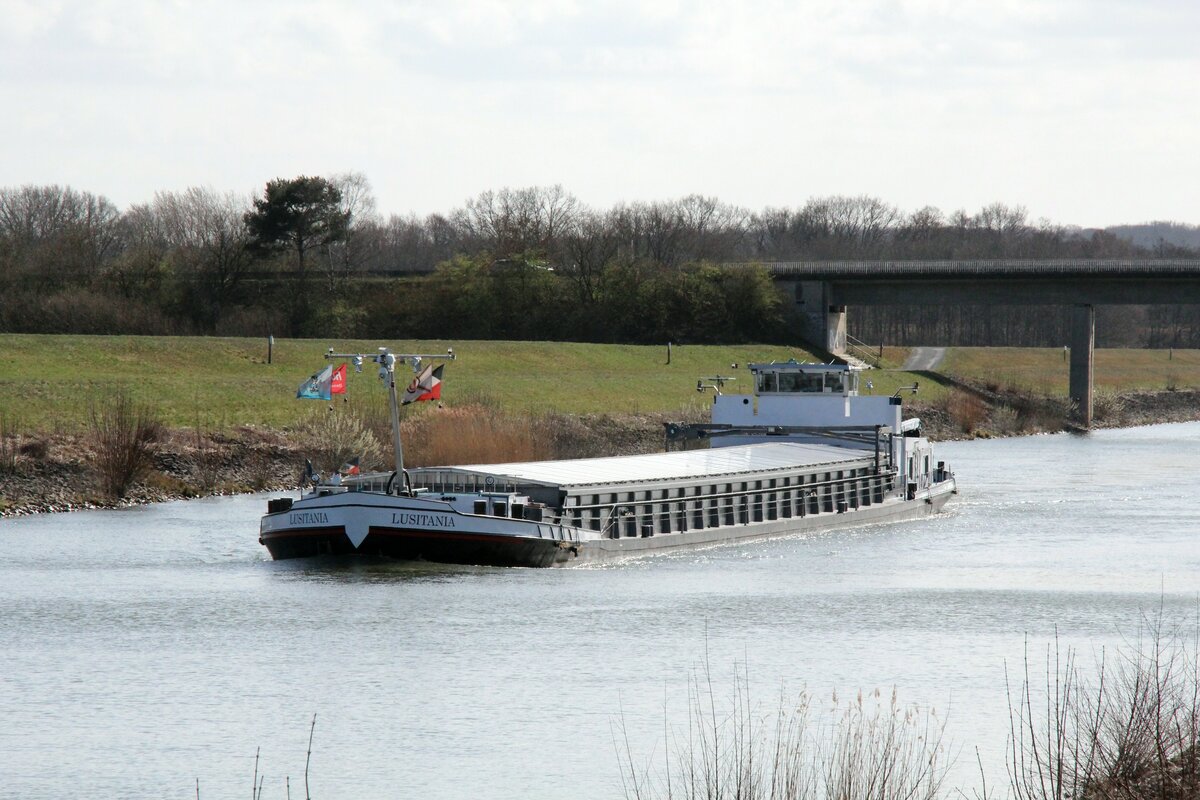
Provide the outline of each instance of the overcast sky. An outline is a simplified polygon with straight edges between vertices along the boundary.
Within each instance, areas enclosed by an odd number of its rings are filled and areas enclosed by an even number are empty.
[[[702,193],[757,210],[832,194],[871,194],[909,210],[925,205],[973,211],[992,200],[1025,205],[1033,217],[1086,226],[1165,219],[1200,223],[1200,3],[1195,0],[793,0],[789,2],[560,2],[556,0],[400,2],[184,2],[0,0],[0,185],[60,183],[106,195],[121,207],[196,184],[251,194],[273,177],[358,171],[368,176],[383,213],[446,211],[486,189],[559,183],[593,206]]]

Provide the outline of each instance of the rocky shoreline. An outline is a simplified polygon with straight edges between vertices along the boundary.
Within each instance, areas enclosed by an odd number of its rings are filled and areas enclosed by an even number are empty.
[[[117,508],[179,499],[267,491],[294,490],[299,484],[305,460],[303,449],[291,432],[245,426],[221,432],[198,433],[187,429],[168,430],[153,447],[153,467],[120,499],[104,496],[93,473],[93,450],[85,434],[54,433],[7,439],[0,463],[0,517],[100,508]],[[1079,430],[1069,422],[1070,408],[1064,400],[1010,392],[989,391],[986,387],[960,386],[943,403],[911,405],[911,413],[921,418],[924,430],[934,441],[973,439]],[[654,452],[663,448],[663,423],[677,414],[557,416],[549,424],[555,431],[547,457],[565,458]],[[1200,390],[1098,394],[1095,406],[1095,428],[1108,428],[1200,420]]]

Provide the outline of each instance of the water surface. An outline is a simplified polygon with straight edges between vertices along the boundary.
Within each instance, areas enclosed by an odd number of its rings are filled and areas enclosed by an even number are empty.
[[[478,569],[396,564],[340,565],[269,561],[255,538],[266,496],[172,503],[120,512],[84,512],[0,521],[0,797],[195,797],[230,797],[248,791],[259,747],[266,797],[284,797],[284,775],[300,798],[310,720],[317,715],[310,779],[313,797],[551,798],[621,796],[612,725],[622,719],[638,756],[661,752],[663,729],[684,726],[687,673],[707,657],[724,695],[737,663],[759,697],[806,688],[818,698],[894,686],[903,701],[934,706],[949,719],[948,734],[962,753],[955,777],[972,781],[976,745],[994,782],[1002,779],[1007,716],[1003,668],[1017,666],[1027,639],[1039,654],[1054,636],[1089,653],[1135,635],[1142,615],[1163,606],[1169,616],[1195,614],[1200,586],[1196,455],[1200,450],[1200,424],[1187,425],[939,445],[936,452],[956,469],[963,492],[939,519],[730,547],[595,568],[565,570]]]

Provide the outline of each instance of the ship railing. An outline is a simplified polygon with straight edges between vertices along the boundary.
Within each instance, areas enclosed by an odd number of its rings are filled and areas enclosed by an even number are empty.
[[[388,489],[394,473],[390,472],[383,472],[379,473],[366,473],[356,476],[343,477],[342,486],[346,487],[349,491],[377,493],[385,493]]]
[[[621,529],[629,525],[633,530],[632,536],[645,536],[694,529],[706,529],[842,512],[881,502],[896,492],[898,473],[893,467],[857,476],[848,476],[772,487],[766,486],[679,496],[566,505],[562,510],[562,520],[573,519],[572,526],[599,532],[604,538],[622,538]],[[593,527],[591,512],[599,512],[599,528]],[[706,524],[695,525],[690,521],[698,515]],[[708,524],[714,516],[722,521],[716,524]],[[683,528],[675,528],[678,520],[684,520]],[[663,520],[674,530],[663,530]]]
[[[845,441],[867,446],[872,446],[893,431],[888,425],[874,425],[841,426],[834,428],[823,426],[749,425],[736,425],[720,423],[664,423],[666,441],[670,443],[733,436],[762,437],[766,438],[799,435]]]

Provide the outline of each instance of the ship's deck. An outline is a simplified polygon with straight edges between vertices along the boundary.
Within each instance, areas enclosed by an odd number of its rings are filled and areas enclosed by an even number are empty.
[[[617,484],[778,471],[846,462],[858,462],[873,458],[873,451],[831,445],[785,442],[776,442],[676,452],[597,458],[494,464],[478,464],[447,467],[428,467],[412,470],[414,478],[430,473],[473,475],[491,477],[498,483],[539,484],[566,488],[610,484]]]

